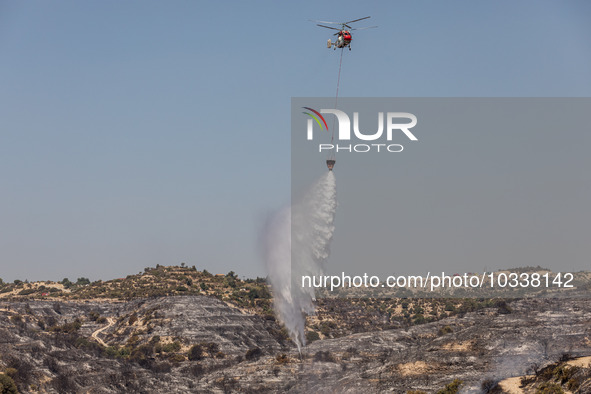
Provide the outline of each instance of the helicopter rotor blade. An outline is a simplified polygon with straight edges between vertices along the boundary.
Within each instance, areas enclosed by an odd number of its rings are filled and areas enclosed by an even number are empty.
[[[322,25],[318,24],[316,25],[322,27],[329,29],[338,30],[342,30],[337,28],[336,28]]]
[[[362,18],[361,18],[354,20],[342,23],[345,24],[351,23],[366,19],[370,18],[370,16]]]
[[[315,20],[310,20],[309,18],[309,21],[320,23],[333,24],[341,25],[340,24],[342,23],[336,22],[325,21]]]
[[[372,28],[376,28],[379,26],[368,26],[370,27],[354,28],[351,30],[363,30]]]

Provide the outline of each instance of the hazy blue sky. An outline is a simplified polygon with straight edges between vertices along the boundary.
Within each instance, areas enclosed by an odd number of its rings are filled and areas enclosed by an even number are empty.
[[[353,50],[344,54],[341,96],[455,97],[468,96],[591,96],[591,3],[587,1],[413,1],[349,2],[322,2],[82,1],[32,2],[0,1],[0,276],[6,280],[76,278],[109,279],[137,272],[148,266],[184,263],[217,272],[235,271],[243,276],[265,275],[257,247],[258,233],[267,214],[290,200],[290,97],[329,96],[334,94],[339,53],[325,48],[330,32],[315,25],[307,19],[346,20],[372,15],[366,26],[376,24],[380,27],[355,34]]]
[[[335,134],[335,143],[342,147],[363,143],[402,144],[405,149],[400,153],[376,152],[349,152],[343,149],[337,154],[335,171],[338,203],[331,257],[326,266],[327,271],[333,273],[388,275],[393,274],[460,273],[539,265],[557,272],[575,272],[590,268],[591,199],[591,166],[589,122],[590,98],[472,98],[340,98],[338,108],[348,114],[359,111],[359,129],[368,134],[376,132],[376,112],[407,111],[417,116],[418,122],[412,131],[419,141],[411,141],[401,132],[394,132],[389,143],[384,135],[376,141],[340,140]],[[293,100],[294,114],[292,122],[292,190],[296,201],[325,168],[326,152],[318,153],[318,144],[330,142],[330,135],[317,127],[312,142],[305,139],[308,116],[301,113],[303,105],[318,109],[334,107],[334,98],[301,98]],[[325,115],[330,129],[333,115]]]

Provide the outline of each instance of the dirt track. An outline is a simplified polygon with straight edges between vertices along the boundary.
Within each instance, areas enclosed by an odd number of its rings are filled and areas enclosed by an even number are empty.
[[[115,321],[115,319],[111,317],[108,317],[107,320],[108,324],[105,326],[100,328],[92,333],[91,336],[94,339],[99,343],[104,346],[108,346],[102,339],[98,337],[98,334],[105,330],[114,325]]]

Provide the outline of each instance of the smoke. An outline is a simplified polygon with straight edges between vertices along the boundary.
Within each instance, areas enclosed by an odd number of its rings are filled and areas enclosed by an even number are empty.
[[[274,296],[274,307],[278,320],[284,324],[299,350],[306,344],[304,332],[305,320],[304,314],[314,313],[314,289],[301,287],[301,279],[302,275],[321,275],[330,253],[330,244],[334,231],[334,218],[337,204],[336,197],[336,182],[333,172],[329,171],[316,182],[299,201],[273,215],[268,222],[263,235],[264,257]]]

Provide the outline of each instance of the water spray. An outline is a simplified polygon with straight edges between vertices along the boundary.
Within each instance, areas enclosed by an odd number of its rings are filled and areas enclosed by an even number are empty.
[[[263,242],[265,262],[273,291],[275,312],[280,323],[284,324],[291,338],[297,346],[299,353],[306,343],[305,336],[305,314],[314,313],[314,289],[301,287],[301,277],[305,275],[323,275],[324,266],[330,255],[330,244],[334,231],[334,219],[337,205],[336,196],[336,178],[331,170],[317,180],[307,192],[302,199],[272,216],[268,222],[264,232]]]

